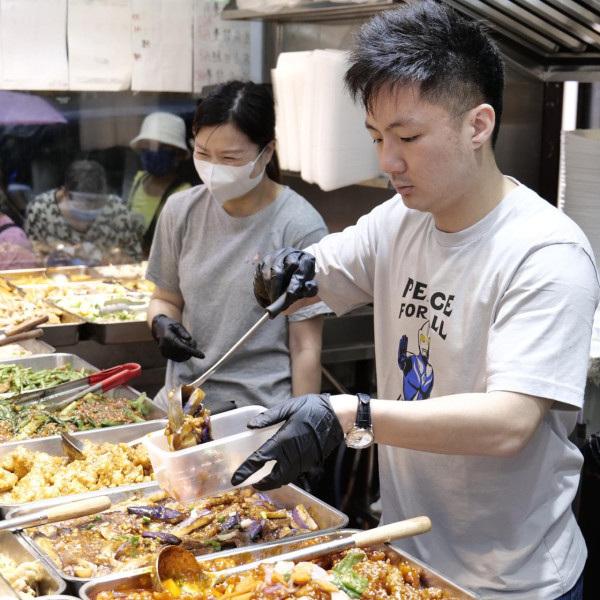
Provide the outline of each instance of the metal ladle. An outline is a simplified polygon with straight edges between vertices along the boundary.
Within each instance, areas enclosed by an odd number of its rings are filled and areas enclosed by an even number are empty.
[[[207,572],[203,570],[192,553],[178,546],[167,546],[159,552],[156,559],[154,572],[155,586],[158,591],[165,590],[164,582],[170,580],[181,589],[191,593],[197,592],[209,588],[228,576],[256,568],[259,564],[311,559],[355,547],[359,548],[425,533],[431,529],[431,520],[424,515],[355,533],[349,536],[307,547],[215,572]]]

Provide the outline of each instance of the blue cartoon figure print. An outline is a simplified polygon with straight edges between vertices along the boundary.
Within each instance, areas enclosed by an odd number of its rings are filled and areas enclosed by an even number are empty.
[[[429,361],[430,339],[430,324],[427,320],[418,331],[418,343],[419,353],[415,354],[408,352],[408,339],[407,335],[402,335],[399,343],[398,356],[398,365],[403,374],[403,392],[399,398],[406,400],[417,400],[428,399],[431,395],[434,382],[434,373],[433,368]]]

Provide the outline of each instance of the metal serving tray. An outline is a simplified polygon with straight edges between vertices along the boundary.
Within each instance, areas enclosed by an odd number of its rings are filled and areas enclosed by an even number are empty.
[[[392,564],[405,562],[419,570],[421,574],[421,582],[423,587],[437,587],[460,600],[482,600],[480,596],[457,584],[447,577],[409,554],[388,544],[371,545],[371,548],[385,551]],[[79,590],[79,595],[82,600],[95,600],[97,594],[103,591],[120,591],[128,589],[141,589],[152,590],[152,569],[144,568],[126,572],[118,573],[93,580],[83,585]],[[256,548],[238,553],[244,556],[244,563],[264,558],[265,548]],[[269,556],[273,556],[273,550],[277,548],[277,555],[290,549],[290,545],[295,544],[296,540],[293,542],[285,541],[271,548]],[[326,536],[329,539],[336,539],[350,535],[360,530],[354,529],[344,529]],[[207,557],[198,557],[198,562],[207,562],[224,557],[224,552],[215,556]],[[127,596],[122,599],[127,600]]]
[[[94,443],[109,442],[114,444],[129,442],[145,435],[150,432],[164,428],[167,422],[165,418],[145,422],[71,433],[73,436],[83,439],[88,439]],[[104,494],[107,490],[139,489],[154,483],[152,481],[139,484],[134,484],[75,494],[31,502],[17,503],[8,503],[0,500],[0,516],[5,517],[11,510],[27,506],[39,508],[56,505],[68,499],[77,500]],[[0,445],[0,460],[7,454],[19,446],[23,446],[32,452],[36,451],[43,452],[56,456],[63,456],[60,436],[50,436],[50,437],[14,442],[7,442]],[[126,386],[120,386],[107,393],[108,396],[112,392],[121,394]]]
[[[86,322],[85,326],[85,330],[90,339],[93,339],[102,344],[114,344],[131,343],[149,341],[153,339],[146,319],[142,321],[127,321],[115,323],[98,323]]]
[[[42,594],[38,597],[61,594],[66,590],[66,583],[59,575],[53,564],[49,564],[46,559],[33,552],[30,546],[22,539],[17,535],[7,532],[2,532],[0,535],[0,553],[5,553],[13,560],[19,564],[32,561],[37,560],[41,563],[45,571],[44,578],[40,585]]]
[[[91,339],[103,344],[112,344],[133,343],[146,341],[150,341],[153,339],[146,319],[138,320],[109,323],[99,323],[87,320],[79,315],[57,305],[52,304],[63,312],[68,318],[79,320],[82,327],[80,335],[86,339]]]
[[[50,369],[55,369],[70,363],[74,370],[84,368],[96,373],[99,369],[76,355],[68,353],[51,353],[53,354],[32,355],[24,356],[0,361],[3,364],[13,364],[24,367],[28,367],[35,371]],[[24,340],[27,341],[38,341],[36,340]],[[42,389],[51,389],[49,388],[39,388]]]
[[[138,390],[126,385],[122,385],[102,393],[109,398],[123,398],[134,399],[138,398],[141,394]],[[165,410],[150,398],[146,398],[146,402],[152,407],[145,419],[146,424],[160,420],[163,424],[163,428],[166,421],[166,414]],[[121,427],[129,427],[135,425],[142,425],[145,423],[133,423],[131,424],[118,425],[107,427],[102,427],[95,429],[91,429],[79,432],[75,432],[76,435],[90,433],[94,431],[106,431]],[[0,443],[0,448],[7,444],[13,444],[17,445],[34,440],[31,440],[22,440],[18,442],[8,442]],[[48,439],[55,436],[49,436],[46,438],[33,438],[36,439]],[[0,452],[0,458],[4,455]]]
[[[47,324],[39,326],[44,332],[43,337],[45,341],[53,346],[68,346],[75,345],[79,340],[81,327],[85,322],[79,317],[61,309],[63,313],[61,317],[61,324]]]
[[[45,324],[40,326],[43,332],[44,341],[52,346],[75,345],[79,339],[79,327],[84,324],[84,320],[77,316],[60,309],[62,312],[60,324]],[[25,294],[22,289],[16,286],[9,280],[4,277],[0,276],[0,287],[2,287],[7,291],[18,295],[23,298]],[[50,303],[42,300],[43,305],[50,307]]]
[[[70,363],[74,369],[85,368],[97,373],[99,369],[76,355],[68,353],[55,353],[42,355],[22,357],[0,361],[0,364],[17,364],[24,367],[30,367],[34,370],[52,369]],[[103,393],[110,398],[122,398],[135,399],[139,397],[141,392],[128,385],[121,385]],[[149,413],[146,417],[147,422],[166,419],[166,411],[151,399],[147,397],[147,401],[152,407]],[[0,449],[9,443],[12,447],[34,440],[22,440],[17,442],[8,442],[0,443]],[[130,425],[116,425],[118,426],[98,428],[105,431],[117,427],[127,427]],[[77,435],[91,432],[97,430],[86,430],[88,431],[78,432]],[[0,451],[0,457],[4,455]],[[38,438],[41,439],[50,439],[48,438]]]
[[[273,503],[287,508],[302,503],[309,512],[319,527],[318,535],[328,534],[348,524],[348,517],[344,514],[303,490],[291,484],[266,493]],[[97,578],[84,578],[71,576],[62,571],[24,530],[20,535],[27,542],[33,553],[45,561],[49,561],[60,575],[68,584],[70,590],[76,593],[84,584]],[[130,498],[141,498],[151,496],[162,490],[155,482],[142,489],[124,491],[115,489],[104,493],[98,492],[98,495],[108,495],[114,504]],[[252,544],[252,552],[257,552],[259,548],[269,548],[281,545],[281,540]],[[35,509],[28,506],[10,511],[6,518],[27,515]],[[318,532],[309,532],[292,537],[296,541],[314,537]],[[233,552],[239,552],[239,549],[230,549],[210,555],[212,558],[226,556]]]
[[[13,344],[21,347],[25,350],[31,352],[31,354],[20,356],[9,357],[0,359],[0,363],[11,363],[14,361],[24,358],[33,358],[34,356],[50,354],[55,352],[55,348],[52,346],[38,339],[30,339],[17,342]]]

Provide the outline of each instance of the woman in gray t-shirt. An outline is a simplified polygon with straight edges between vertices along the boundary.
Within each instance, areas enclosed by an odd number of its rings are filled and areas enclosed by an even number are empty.
[[[165,386],[156,399],[166,404],[167,393],[182,383],[189,383],[211,367],[263,314],[253,295],[253,276],[256,265],[266,255],[283,246],[304,247],[321,239],[327,232],[323,219],[309,203],[290,189],[280,184],[280,174],[275,151],[275,114],[272,96],[265,86],[247,82],[233,81],[218,87],[200,105],[194,118],[194,163],[203,184],[170,196],[161,214],[149,258],[147,278],[157,284],[147,313],[154,337],[168,362]],[[306,313],[278,317],[265,324],[221,367],[201,386],[207,395],[207,406],[215,413],[241,406],[259,404],[269,407],[291,396],[319,392],[321,380],[320,361],[323,314],[330,311],[322,304]]]

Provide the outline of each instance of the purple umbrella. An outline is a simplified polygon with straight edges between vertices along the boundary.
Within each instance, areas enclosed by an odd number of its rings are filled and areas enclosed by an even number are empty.
[[[64,116],[47,101],[43,97],[32,94],[9,91],[0,91],[0,125],[16,125],[45,124],[66,123],[67,121]]]

